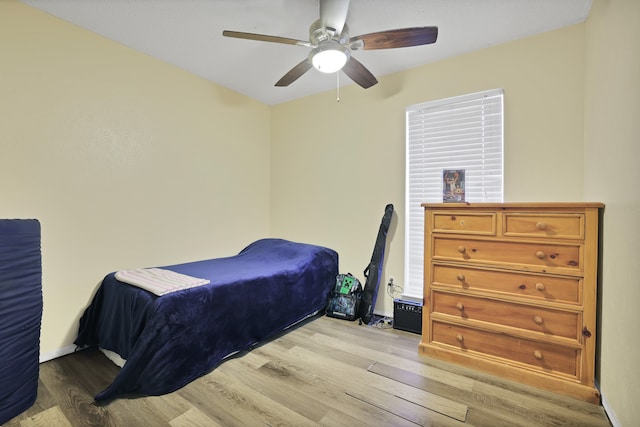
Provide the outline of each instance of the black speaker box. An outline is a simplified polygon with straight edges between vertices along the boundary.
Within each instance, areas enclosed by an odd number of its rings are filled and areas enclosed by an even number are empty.
[[[422,307],[421,303],[410,301],[396,299],[394,302],[394,311],[393,328],[419,334],[422,334]]]

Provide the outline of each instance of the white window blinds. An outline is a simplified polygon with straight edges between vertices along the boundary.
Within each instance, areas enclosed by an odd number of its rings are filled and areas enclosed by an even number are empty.
[[[465,169],[465,202],[503,202],[503,89],[487,91],[409,106],[406,110],[406,183],[405,270],[404,298],[423,301],[423,263],[424,211],[420,203],[437,203],[443,201],[443,169]]]

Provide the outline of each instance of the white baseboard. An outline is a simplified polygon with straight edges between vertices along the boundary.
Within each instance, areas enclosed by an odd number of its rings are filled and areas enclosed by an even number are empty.
[[[375,312],[374,310],[373,315],[376,316],[393,318],[393,313],[390,314],[384,311],[382,312]]]
[[[601,402],[607,416],[613,427],[622,427],[622,425],[618,420],[615,414],[615,413],[608,403],[604,396],[604,395],[601,394]]]
[[[76,345],[70,345],[57,350],[52,352],[44,353],[40,353],[39,362],[42,363],[60,357],[73,353],[76,349]]]

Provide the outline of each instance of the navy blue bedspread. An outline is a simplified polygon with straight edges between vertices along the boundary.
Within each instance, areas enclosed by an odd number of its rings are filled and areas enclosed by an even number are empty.
[[[331,249],[279,239],[265,239],[254,242],[235,256],[162,267],[176,272],[210,280],[210,284],[157,297],[149,292],[116,280],[113,273],[107,275],[80,321],[79,333],[74,343],[79,347],[96,346],[116,352],[127,361],[110,386],[96,396],[95,401],[106,401],[127,395],[160,395],[174,391],[210,371],[231,354],[249,349],[258,343],[324,308],[338,273],[338,254]]]

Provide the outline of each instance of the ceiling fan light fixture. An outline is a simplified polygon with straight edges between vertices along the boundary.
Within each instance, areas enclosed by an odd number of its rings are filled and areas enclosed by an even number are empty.
[[[350,56],[350,51],[345,47],[333,41],[329,41],[321,44],[321,45],[311,51],[310,58],[312,65],[319,71],[326,73],[333,73],[341,70],[346,63]]]

